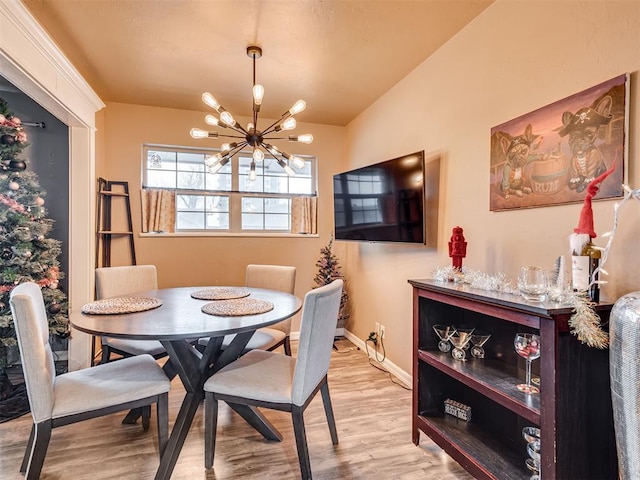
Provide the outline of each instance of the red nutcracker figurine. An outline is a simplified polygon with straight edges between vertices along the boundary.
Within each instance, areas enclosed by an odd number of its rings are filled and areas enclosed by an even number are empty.
[[[462,260],[466,255],[466,251],[467,243],[463,235],[463,230],[460,226],[455,226],[452,231],[452,235],[450,241],[448,242],[449,250],[449,255],[452,259],[452,266],[457,269],[461,271],[462,265]]]

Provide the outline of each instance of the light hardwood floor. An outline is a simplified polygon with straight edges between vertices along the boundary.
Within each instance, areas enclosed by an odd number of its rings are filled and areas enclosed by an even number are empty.
[[[411,441],[411,392],[392,382],[387,374],[369,365],[365,352],[358,350],[347,340],[341,339],[337,344],[339,352],[333,351],[329,382],[340,443],[336,447],[332,445],[319,393],[305,412],[305,421],[312,469],[316,480],[345,479],[415,479],[448,480],[473,478],[426,436],[422,435],[420,445],[415,447]],[[54,429],[41,478],[47,480],[153,479],[158,464],[156,428],[154,424],[146,434],[139,425],[121,425],[122,413]],[[267,442],[225,405],[221,402],[214,469],[207,471],[203,465],[204,406],[199,409],[173,474],[172,478],[178,480],[299,479],[300,475],[290,414],[264,409],[265,414],[284,436],[283,442]],[[0,479],[7,480],[24,478],[18,472],[31,426],[31,415],[0,424]],[[174,420],[184,392],[177,378],[173,383],[170,395],[170,423]],[[292,342],[295,356],[296,342]]]

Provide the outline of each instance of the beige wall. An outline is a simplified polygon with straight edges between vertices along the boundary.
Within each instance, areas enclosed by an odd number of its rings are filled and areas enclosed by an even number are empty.
[[[297,266],[296,294],[301,297],[312,287],[321,247],[326,244],[333,227],[332,194],[331,176],[339,170],[344,148],[344,128],[300,123],[296,131],[302,133],[313,132],[314,144],[282,144],[282,148],[291,153],[316,155],[318,160],[318,184],[319,208],[318,237],[302,238],[192,237],[138,237],[141,228],[140,215],[141,156],[143,143],[188,146],[217,147],[222,143],[216,140],[193,140],[188,133],[193,126],[205,128],[203,112],[186,111],[112,103],[108,103],[101,123],[105,133],[99,138],[105,142],[100,151],[103,156],[95,170],[109,180],[128,181],[131,194],[137,260],[137,264],[155,264],[158,269],[160,287],[196,285],[243,285],[245,266],[250,263],[283,264]],[[112,265],[129,264],[128,250],[122,241],[115,246]],[[299,319],[295,318],[292,327],[293,331],[299,330]],[[246,124],[246,119],[237,118],[239,122]]]
[[[519,266],[526,264],[552,265],[557,256],[568,253],[568,237],[577,223],[581,204],[493,213],[489,211],[489,142],[490,128],[625,72],[631,73],[631,106],[629,183],[634,188],[640,188],[638,122],[638,70],[640,66],[640,1],[597,1],[498,1],[355,120],[347,128],[347,159],[351,168],[424,149],[428,157],[442,157],[439,238],[437,252],[405,246],[338,243],[336,253],[343,259],[344,269],[349,278],[354,311],[347,328],[364,340],[377,321],[386,326],[386,352],[389,359],[406,372],[411,372],[412,305],[409,278],[429,278],[436,267],[450,265],[446,244],[455,225],[463,226],[468,245],[465,266],[493,274],[502,272],[514,279]],[[606,267],[610,284],[603,288],[603,299],[614,300],[626,292],[640,289],[640,238],[637,234],[640,217],[640,203],[632,202],[622,210],[621,223]],[[603,233],[612,227],[614,200],[594,203],[596,232]],[[599,237],[597,243],[604,246],[605,241]]]

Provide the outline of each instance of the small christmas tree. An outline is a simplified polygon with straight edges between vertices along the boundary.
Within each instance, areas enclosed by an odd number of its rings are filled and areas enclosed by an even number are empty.
[[[65,339],[69,333],[66,294],[59,289],[59,280],[63,277],[59,265],[58,257],[61,251],[61,242],[47,237],[54,222],[46,217],[43,196],[36,173],[27,171],[26,162],[17,158],[28,145],[27,138],[19,118],[14,116],[4,99],[0,98],[0,377],[4,377],[8,361],[8,354],[17,345],[14,326],[9,303],[10,293],[15,286],[24,282],[34,282],[41,286],[48,316],[49,332]]]
[[[341,273],[341,267],[338,259],[332,252],[332,246],[334,238],[332,233],[328,244],[320,250],[321,256],[315,265],[320,268],[314,279],[315,284],[314,289],[329,284],[334,280],[339,278],[345,280]],[[350,315],[348,301],[348,294],[345,287],[343,288],[340,305],[338,322],[346,322]]]

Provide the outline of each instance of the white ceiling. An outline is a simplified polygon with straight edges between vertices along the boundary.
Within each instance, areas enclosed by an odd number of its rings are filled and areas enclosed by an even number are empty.
[[[301,97],[307,102],[307,110],[297,117],[300,121],[344,126],[427,58],[491,4],[490,0],[22,0],[104,101],[204,111],[209,109],[201,103],[201,93],[209,90],[233,115],[250,116],[251,107],[252,61],[246,54],[246,46],[254,44],[263,48],[263,57],[256,62],[257,82],[266,87],[261,117],[277,118]]]

